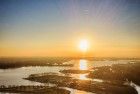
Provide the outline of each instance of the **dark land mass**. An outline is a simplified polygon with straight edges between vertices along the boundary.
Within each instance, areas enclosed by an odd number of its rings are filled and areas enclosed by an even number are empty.
[[[67,70],[61,70],[60,72],[65,74],[69,73],[76,74],[83,74],[91,72],[88,70],[77,70],[69,69]]]
[[[0,92],[10,93],[14,93],[27,94],[70,94],[70,91],[60,88],[56,87],[42,86],[7,86],[9,87],[4,86],[0,86]]]
[[[74,65],[72,64],[64,63],[69,61],[72,59],[70,58],[55,57],[50,57],[52,58],[49,57],[47,58],[0,58],[0,69],[16,68],[22,67],[35,66],[66,66],[71,67]]]
[[[74,65],[72,64],[67,64],[63,62],[69,62],[67,61],[74,60],[85,59],[90,61],[94,61],[92,60],[97,61],[112,60],[131,60],[133,62],[135,60],[140,60],[139,58],[106,58],[90,57],[83,57],[85,58],[81,57],[40,57],[34,58],[36,57],[30,58],[22,58],[10,57],[12,58],[8,57],[7,58],[5,57],[1,57],[0,60],[0,69],[16,68],[22,67],[33,66],[68,66],[70,67]]]
[[[106,80],[110,80],[113,81],[111,80],[126,81],[131,81],[138,85],[140,85],[140,62],[138,62],[136,63],[120,64],[115,64],[111,66],[109,66],[97,67],[93,69],[94,71],[89,73],[87,77],[92,78],[94,78]]]
[[[114,57],[69,57],[74,60],[78,60],[83,59],[91,61],[102,61],[106,60],[111,61],[124,60],[128,60],[133,61],[140,60],[140,58],[128,58]]]
[[[55,86],[62,87],[67,87],[75,89],[82,90],[95,93],[100,94],[137,94],[137,91],[132,87],[128,85],[124,85],[123,83],[124,83],[123,81],[118,83],[117,81],[115,82],[116,81],[110,82],[107,81],[103,82],[98,82],[90,80],[85,80],[75,79],[71,77],[65,76],[61,76],[54,74],[46,73],[43,75],[38,74],[34,74],[30,75],[27,79],[26,77],[25,79],[38,82],[45,83],[52,83],[57,85]]]

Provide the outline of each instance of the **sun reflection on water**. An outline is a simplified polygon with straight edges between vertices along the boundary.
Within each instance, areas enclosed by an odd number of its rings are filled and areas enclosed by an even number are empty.
[[[83,80],[87,80],[86,74],[80,74],[79,77],[79,79]]]
[[[81,59],[79,62],[79,69],[82,70],[88,70],[87,61],[88,60]],[[87,80],[87,79],[86,75],[88,74],[79,74],[79,79],[83,80]]]
[[[87,66],[87,60],[81,59],[79,62],[79,69],[82,70],[87,70],[88,69]]]

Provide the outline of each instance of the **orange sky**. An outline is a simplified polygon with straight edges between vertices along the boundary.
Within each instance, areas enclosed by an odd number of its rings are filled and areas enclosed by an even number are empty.
[[[34,1],[30,0],[16,1],[9,1],[9,2],[2,0],[0,4],[2,8],[0,11],[1,16],[0,19],[1,23],[0,24],[0,56],[21,56],[19,57],[26,56],[82,56],[82,52],[79,48],[79,44],[80,40],[84,39],[88,40],[89,44],[88,50],[85,54],[86,56],[101,57],[140,57],[140,10],[140,2],[138,2],[127,0],[121,1],[123,0],[100,0],[102,1],[94,0],[40,0],[36,0]]]

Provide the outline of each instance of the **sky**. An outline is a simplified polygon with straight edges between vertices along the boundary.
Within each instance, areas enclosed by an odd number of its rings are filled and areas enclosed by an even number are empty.
[[[80,40],[84,39],[88,40],[89,44],[88,52],[84,53],[88,56],[99,57],[140,57],[140,0],[0,0],[0,56],[10,56],[8,57],[23,56],[80,56],[83,54],[78,47],[78,44]]]

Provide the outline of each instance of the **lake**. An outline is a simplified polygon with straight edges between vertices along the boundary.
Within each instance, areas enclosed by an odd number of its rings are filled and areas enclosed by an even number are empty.
[[[98,61],[100,60],[96,61],[89,61],[83,59],[79,60],[72,60],[68,62],[65,63],[70,63],[75,65],[73,67],[55,66],[43,66],[45,67],[41,66],[41,67],[39,66],[25,67],[10,69],[0,69],[0,85],[7,85],[5,86],[12,85],[44,85],[46,84],[31,81],[22,79],[25,78],[29,76],[31,74],[36,74],[41,73],[52,72],[59,73],[61,75],[63,74],[59,72],[60,70],[69,69],[76,69],[85,70],[89,69],[89,70],[94,67],[105,66],[109,66],[113,64],[125,64],[132,61],[133,60],[104,60]],[[91,93],[83,91],[67,88],[68,89],[71,91],[71,94],[94,94],[92,93]],[[86,79],[88,78],[86,78],[86,74],[72,74],[74,75],[70,75],[79,79],[87,80]],[[101,80],[96,79],[92,79],[94,80],[99,81]]]

